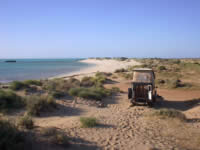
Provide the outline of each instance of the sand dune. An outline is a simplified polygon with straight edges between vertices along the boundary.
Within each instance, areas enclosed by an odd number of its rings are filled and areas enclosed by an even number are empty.
[[[88,75],[99,71],[102,72],[113,72],[117,69],[124,68],[126,68],[130,66],[136,65],[140,65],[140,63],[132,59],[131,60],[121,61],[116,60],[112,59],[108,60],[106,59],[102,60],[92,59],[85,59],[87,60],[83,60],[80,62],[85,63],[93,65],[89,67],[84,69],[79,70],[75,72],[70,73],[57,76],[56,78],[63,77],[75,76],[79,75],[83,75],[87,74]]]

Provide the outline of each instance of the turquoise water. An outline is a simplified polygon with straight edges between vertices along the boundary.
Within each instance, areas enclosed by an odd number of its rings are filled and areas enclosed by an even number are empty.
[[[69,72],[77,71],[81,69],[89,66],[89,64],[87,64],[79,62],[80,59],[14,59],[18,62],[14,63],[7,63],[6,64],[5,59],[0,59],[0,82],[3,83],[10,82],[15,80],[19,80],[38,79],[43,79],[56,76],[62,74],[71,73]]]

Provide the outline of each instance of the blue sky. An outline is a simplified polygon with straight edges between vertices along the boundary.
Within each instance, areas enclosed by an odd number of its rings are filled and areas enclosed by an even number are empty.
[[[105,57],[103,56],[116,57],[122,56],[129,57],[200,57],[200,0],[0,0],[0,58],[60,58],[83,57]]]

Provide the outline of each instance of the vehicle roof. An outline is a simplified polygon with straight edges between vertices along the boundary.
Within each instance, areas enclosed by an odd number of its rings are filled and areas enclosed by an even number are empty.
[[[132,71],[154,71],[150,68],[136,68]]]
[[[153,70],[148,68],[141,68],[133,71],[136,71],[134,72],[133,73],[133,80],[131,80],[135,83],[150,83],[154,82],[154,78],[155,78]]]

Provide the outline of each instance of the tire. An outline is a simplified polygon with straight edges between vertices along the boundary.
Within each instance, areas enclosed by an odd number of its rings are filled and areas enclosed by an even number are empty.
[[[147,104],[149,107],[153,107],[153,102],[149,102],[151,101],[147,102]]]
[[[132,88],[128,88],[128,99],[131,99],[132,97]]]
[[[157,91],[155,91],[155,93],[153,97],[153,102],[156,102],[157,96]]]

